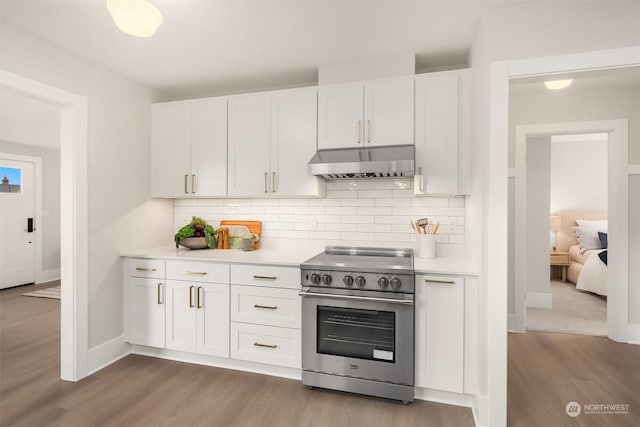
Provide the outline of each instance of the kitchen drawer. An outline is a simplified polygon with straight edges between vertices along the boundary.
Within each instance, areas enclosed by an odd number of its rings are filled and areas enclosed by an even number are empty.
[[[301,368],[301,330],[293,329],[268,326],[262,326],[235,322],[231,322],[231,358],[236,359],[295,368]]]
[[[299,268],[285,267],[279,267],[263,265],[231,265],[231,284],[248,285],[300,289],[301,285],[301,272]]]
[[[165,275],[165,260],[150,259],[128,258],[128,275],[134,277],[151,278],[164,279]]]
[[[550,265],[569,265],[569,254],[566,252],[562,252],[559,251],[555,252],[551,252],[550,255]]]
[[[229,265],[209,262],[179,261],[168,260],[166,268],[167,279],[194,282],[203,282],[229,284]]]
[[[231,290],[231,321],[300,329],[301,325],[301,298],[298,290],[250,286],[232,285]]]

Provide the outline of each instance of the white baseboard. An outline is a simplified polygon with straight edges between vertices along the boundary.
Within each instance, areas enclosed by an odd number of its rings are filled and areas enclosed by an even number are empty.
[[[414,394],[415,399],[447,404],[472,408],[474,396],[466,394],[449,392],[419,387],[415,387]]]
[[[106,367],[131,353],[131,345],[125,341],[124,335],[122,335],[95,347],[90,349],[88,353],[88,376]]]
[[[474,420],[476,427],[488,427],[488,422],[487,418],[488,410],[488,400],[486,396],[477,395],[474,396],[474,403],[472,409]]]
[[[61,276],[61,272],[60,269],[52,269],[50,270],[44,270],[38,273],[37,276],[36,280],[36,284],[39,284],[48,282],[56,280],[60,280]]]
[[[552,307],[552,292],[545,293],[533,292],[526,292],[526,307],[534,308],[538,308],[551,309]]]
[[[627,329],[627,341],[629,344],[633,344],[640,345],[640,324],[634,323],[629,323]]]
[[[522,319],[518,318],[516,314],[514,313],[509,313],[508,316],[508,332],[521,333],[525,333],[525,327],[523,323]]]

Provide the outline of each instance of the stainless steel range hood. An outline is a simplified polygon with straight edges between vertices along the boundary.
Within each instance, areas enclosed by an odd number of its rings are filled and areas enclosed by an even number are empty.
[[[308,170],[310,174],[320,176],[328,180],[382,177],[410,177],[414,175],[415,145],[400,145],[394,146],[363,148],[333,149],[319,150],[308,164]]]

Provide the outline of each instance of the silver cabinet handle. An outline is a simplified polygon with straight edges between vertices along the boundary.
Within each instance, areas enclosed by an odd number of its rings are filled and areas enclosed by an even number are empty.
[[[305,297],[309,296],[312,297],[318,297],[329,298],[342,299],[359,300],[364,301],[381,302],[395,304],[412,305],[415,303],[411,300],[400,300],[384,298],[366,297],[347,295],[328,294],[308,292],[300,292],[299,295]]]
[[[192,193],[196,193],[196,176],[194,173],[192,176]]]
[[[267,185],[268,179],[268,172],[265,172],[264,175],[264,193],[268,193]]]
[[[190,286],[189,289],[189,307],[192,308],[194,307],[193,302],[193,292],[194,286]]]
[[[276,306],[267,306],[258,304],[254,304],[254,308],[266,309],[275,310],[279,307]]]
[[[371,130],[370,123],[371,125],[371,120],[368,119],[367,122],[367,143],[371,143]]]
[[[205,272],[200,272],[190,271],[185,272],[190,275],[206,275],[209,273]]]
[[[187,194],[188,194],[188,176],[186,173],[184,176],[184,193]]]
[[[277,345],[263,344],[258,342],[254,342],[254,346],[268,348],[274,349],[277,348]]]
[[[357,123],[358,132],[358,136],[357,143],[360,144],[361,142],[361,133],[362,131],[361,122],[359,119]]]
[[[154,268],[148,268],[136,267],[136,271],[154,272],[157,270]]]
[[[272,192],[275,193],[276,193],[276,187],[275,182],[276,172],[272,172]]]
[[[198,287],[197,290],[197,308],[199,309],[203,308],[202,301],[203,300],[202,295],[202,287]]]
[[[277,278],[277,276],[266,276],[254,275],[253,278],[257,280],[276,280]]]
[[[422,167],[418,167],[419,183],[419,189],[422,193],[423,189],[423,180],[422,171]]]
[[[455,284],[455,281],[451,280],[442,280],[428,279],[424,279],[425,283],[429,283],[444,284]]]
[[[162,283],[158,283],[157,286],[157,304],[163,304],[162,293]]]

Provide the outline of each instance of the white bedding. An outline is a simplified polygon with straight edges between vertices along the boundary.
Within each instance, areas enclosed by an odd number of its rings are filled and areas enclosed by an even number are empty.
[[[591,292],[605,296],[607,295],[607,266],[605,265],[597,254],[603,251],[603,250],[586,251],[592,253],[585,262],[580,272],[576,286],[577,289]]]

